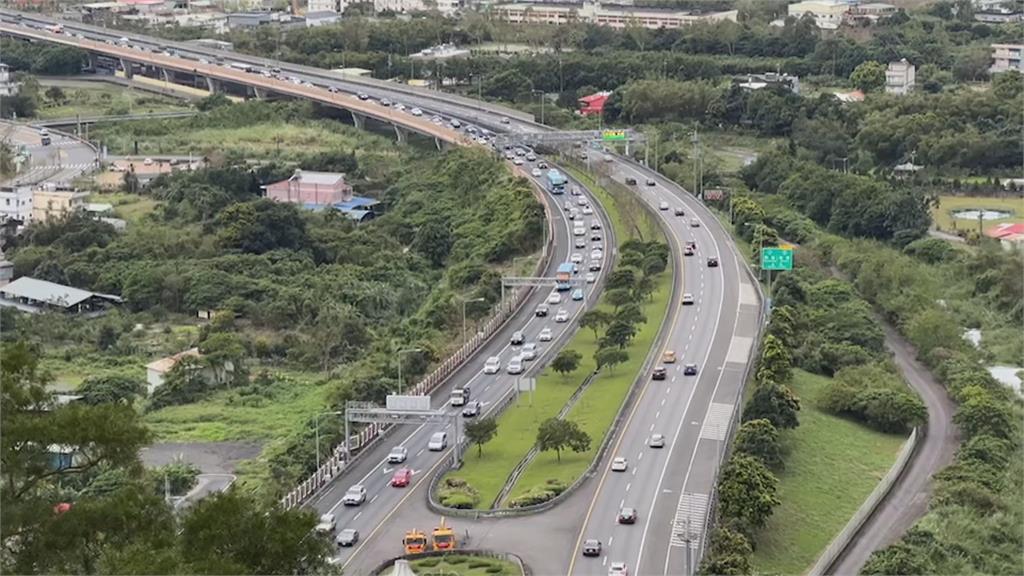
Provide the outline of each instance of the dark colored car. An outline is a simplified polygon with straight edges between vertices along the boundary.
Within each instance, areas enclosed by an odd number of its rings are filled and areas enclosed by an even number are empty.
[[[628,185],[634,185],[638,184],[636,179],[631,177],[627,177],[624,182]]]
[[[602,546],[601,541],[594,539],[589,539],[584,542],[582,552],[584,556],[593,557],[601,555]]]
[[[635,509],[631,508],[622,508],[618,516],[618,524],[635,524],[637,517],[637,513]]]
[[[693,248],[688,246],[684,249],[684,255],[687,256],[693,256],[695,252]]]
[[[655,367],[652,373],[652,380],[665,380],[667,376],[667,369],[663,366]]]
[[[686,364],[684,368],[684,375],[690,376],[697,375],[698,372],[696,364]]]
[[[479,414],[480,408],[480,401],[473,401],[466,405],[462,412],[463,417],[475,417]]]
[[[685,216],[685,212],[683,208],[675,208],[674,213],[677,216]]]
[[[535,310],[535,317],[546,317],[549,311],[549,307],[544,304],[540,304]]]
[[[707,263],[708,267],[717,267],[719,266],[719,262],[717,257],[710,257],[707,259]]]
[[[352,547],[359,539],[359,534],[357,530],[349,528],[341,531],[336,538],[336,543],[342,547]]]

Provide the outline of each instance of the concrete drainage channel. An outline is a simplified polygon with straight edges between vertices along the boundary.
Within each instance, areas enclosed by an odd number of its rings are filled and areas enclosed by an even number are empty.
[[[670,327],[665,316],[662,320],[657,336],[637,377],[619,408],[613,423],[604,436],[601,445],[587,469],[564,491],[546,502],[519,508],[498,508],[486,510],[447,508],[434,498],[443,477],[452,469],[439,469],[430,480],[427,503],[431,511],[448,516],[474,519],[525,516],[541,513],[553,508],[566,500],[573,494],[590,478],[594,476],[622,425],[630,407],[635,403],[643,387],[640,383],[645,380],[657,358],[657,351],[663,347]],[[508,496],[522,472],[537,455],[535,446],[524,457],[512,472],[492,505],[496,505]],[[559,413],[558,417],[563,418],[599,372],[595,372],[587,377]],[[658,224],[668,242],[673,243],[672,236],[666,222],[645,203],[640,202],[641,206]],[[675,246],[673,250],[673,274],[681,273],[683,261],[681,247]],[[670,306],[680,300],[683,283],[674,280],[670,297]]]

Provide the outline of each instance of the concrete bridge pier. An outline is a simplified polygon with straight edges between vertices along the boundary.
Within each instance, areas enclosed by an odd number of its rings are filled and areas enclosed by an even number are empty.
[[[205,78],[208,91],[212,94],[222,93],[223,89],[220,80],[210,77]]]
[[[396,124],[393,125],[396,136],[398,143],[403,145],[407,143],[408,139],[408,130],[405,129]]]
[[[164,82],[171,83],[175,82],[175,76],[174,71],[166,68],[160,68],[161,77]]]
[[[134,75],[131,62],[122,58],[119,60],[122,68],[124,72],[126,79],[132,79]]]
[[[366,116],[355,112],[351,112],[352,116],[355,127],[361,130],[365,129],[365,124]]]
[[[259,100],[263,100],[267,99],[267,90],[263,88],[253,86],[251,91],[255,98]]]

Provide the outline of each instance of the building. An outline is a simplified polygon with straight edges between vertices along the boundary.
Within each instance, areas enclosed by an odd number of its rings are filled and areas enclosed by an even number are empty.
[[[287,27],[304,26],[303,20],[286,13],[265,11],[266,12],[248,12],[232,13],[227,15],[226,25],[229,30],[246,29],[251,29],[266,25],[278,24]]]
[[[870,23],[875,23],[878,19],[895,14],[898,10],[896,6],[884,3],[872,2],[873,3],[853,4],[851,5],[846,15],[847,20],[852,22],[861,21],[866,21]]]
[[[307,9],[307,18],[309,13],[328,12],[333,12],[337,14],[339,11],[338,0],[308,0]]]
[[[603,109],[612,92],[608,91],[604,91],[582,97],[578,101],[580,107],[577,113],[583,116],[599,115],[603,114]]]
[[[8,284],[12,281],[14,274],[14,266],[13,262],[6,260],[0,254],[0,286],[4,286]]]
[[[0,187],[0,221],[14,220],[23,224],[28,224],[32,218],[32,212],[33,192],[30,186],[15,186]]]
[[[263,187],[266,197],[277,201],[310,205],[331,205],[350,201],[353,197],[353,191],[351,186],[345,182],[345,175],[341,173],[318,172],[297,170],[290,178]]]
[[[156,360],[146,365],[147,375],[147,393],[151,394],[159,387],[163,385],[167,375],[182,358],[189,357],[200,358],[201,356],[198,348],[192,348],[177,354]]]
[[[309,11],[304,15],[305,21],[305,26],[308,28],[328,25],[336,23],[340,20],[341,16],[336,11],[330,10],[321,10],[317,11]]]
[[[832,94],[842,103],[852,103],[863,102],[865,98],[865,94],[860,90],[854,90],[849,92],[836,92]]]
[[[46,311],[56,311],[94,316],[104,313],[111,305],[123,303],[122,299],[117,296],[92,292],[24,276],[0,288],[0,306],[12,307],[27,313],[40,313]]]
[[[34,190],[32,202],[32,221],[43,222],[53,218],[59,218],[74,211],[83,210],[89,193],[65,187],[47,184]]]
[[[636,25],[651,29],[684,27],[699,22],[713,22],[727,20],[735,22],[737,18],[737,11],[702,13],[688,11],[592,2],[583,2],[582,4],[564,3],[519,3],[498,5],[494,7],[494,14],[499,18],[512,23],[535,23],[559,25],[574,22],[582,22],[624,29],[627,25]]]
[[[795,18],[799,19],[809,14],[814,20],[818,28],[830,30],[838,29],[851,6],[849,2],[838,0],[808,0],[788,5],[788,15]]]
[[[985,236],[998,240],[1004,248],[1008,250],[1017,249],[1024,249],[1024,223],[1003,223],[992,227],[984,231]]]
[[[15,82],[7,64],[0,63],[0,96],[7,97],[17,95],[19,88],[19,83]]]
[[[470,51],[467,49],[461,49],[453,44],[442,44],[440,45],[424,49],[410,56],[410,58],[422,60],[436,60],[470,56]]]
[[[904,95],[910,93],[915,87],[916,67],[905,59],[901,59],[899,62],[889,62],[886,72],[886,77],[885,92],[893,94]]]
[[[795,94],[800,94],[800,84],[798,76],[771,72],[767,72],[762,74],[750,74],[734,77],[733,82],[740,87],[747,90],[756,90],[771,87],[779,87],[792,92]]]
[[[1014,70],[1024,73],[1024,60],[1022,60],[1022,53],[1024,53],[1024,44],[991,44],[993,63],[990,68],[990,72],[997,73]]]
[[[974,19],[981,22],[997,24],[1019,22],[1024,21],[1024,4],[1017,0],[975,0],[974,5]]]

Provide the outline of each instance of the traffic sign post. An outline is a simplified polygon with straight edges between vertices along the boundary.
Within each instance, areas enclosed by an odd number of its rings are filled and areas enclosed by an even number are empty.
[[[777,270],[792,270],[793,266],[793,249],[792,245],[787,244],[782,247],[765,247],[761,249],[761,269],[767,271],[768,279],[768,293],[769,311],[771,308],[772,284],[772,271]]]
[[[603,130],[601,136],[603,141],[624,141],[627,139],[626,130]]]

